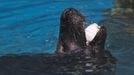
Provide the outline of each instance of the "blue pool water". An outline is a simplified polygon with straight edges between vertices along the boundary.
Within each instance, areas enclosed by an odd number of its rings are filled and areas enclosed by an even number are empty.
[[[53,53],[55,50],[57,42],[58,36],[59,26],[60,16],[62,12],[65,8],[72,7],[77,8],[86,18],[88,24],[91,20],[98,22],[104,18],[104,11],[112,7],[112,2],[111,0],[107,1],[103,0],[86,0],[84,1],[80,0],[76,1],[68,0],[58,0],[60,1],[55,0],[51,1],[47,0],[15,0],[11,1],[7,0],[0,0],[0,55],[10,54],[29,53],[42,53],[46,52]]]
[[[77,9],[83,14],[86,19],[87,24],[89,24],[92,20],[98,23],[100,23],[102,20],[107,19],[108,12],[106,11],[113,7],[112,0],[79,0],[75,1],[71,0],[43,0],[0,0],[0,56],[11,54],[31,53],[35,54],[40,53],[54,53],[55,51],[56,46],[59,32],[59,19],[61,14],[64,9],[69,7],[73,7]],[[108,19],[109,23],[105,22],[102,24],[106,24],[107,30],[108,28],[109,35],[107,39],[106,45],[106,49],[110,50],[114,56],[118,59],[117,70],[117,71],[116,75],[134,75],[134,63],[133,59],[134,57],[134,53],[133,48],[134,50],[134,43],[133,45],[134,39],[134,32],[132,24],[125,24],[128,22],[122,21],[117,21],[121,19],[117,18],[119,19]]]

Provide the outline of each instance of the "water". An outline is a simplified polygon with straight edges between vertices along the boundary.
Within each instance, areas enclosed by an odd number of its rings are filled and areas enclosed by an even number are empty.
[[[131,19],[122,19],[122,17],[119,17],[113,18],[105,16],[108,15],[107,10],[111,9],[113,7],[112,0],[79,0],[75,1],[69,0],[52,0],[54,1],[46,0],[0,0],[0,54],[1,56],[9,54],[15,54],[30,53],[34,54],[43,53],[54,53],[55,51],[56,46],[58,37],[59,29],[59,19],[61,14],[64,9],[69,7],[73,7],[77,9],[85,16],[87,24],[92,20],[98,23],[101,23],[105,25],[108,29],[109,36],[108,37],[106,44],[106,49],[110,50],[115,57],[118,58],[117,70],[116,75],[134,75],[134,65],[133,58],[134,51],[133,53],[134,46],[133,41],[134,43],[133,37],[134,39],[134,26],[131,24],[134,24]],[[103,22],[101,21],[104,20]]]
[[[92,0],[81,1],[81,0],[74,2],[76,1],[66,0],[67,1],[61,0],[57,1],[41,0],[16,0],[12,1],[4,0],[0,0],[0,19],[1,17],[0,24],[0,55],[10,54],[29,53],[41,53],[48,52],[53,53],[55,50],[57,42],[58,37],[59,25],[59,19],[61,14],[64,9],[70,7],[74,7],[78,9],[86,18],[88,24],[90,21],[91,20],[95,20],[93,21],[98,22],[105,17],[101,16],[104,15],[103,11],[112,7],[112,5],[111,1],[100,0],[102,1],[97,0],[91,1]],[[110,5],[107,8],[106,4]]]
[[[129,18],[125,16],[121,15],[123,16],[118,16],[110,17],[103,21],[102,24],[105,24],[108,30],[108,34],[109,34],[106,46],[109,51],[110,49],[115,57],[116,55],[117,60],[118,58],[117,71],[116,75],[133,75],[134,73],[134,67],[133,63],[134,64],[133,60],[134,56],[133,57],[134,51],[133,52],[134,47],[134,43],[133,45],[134,39],[134,27],[133,25],[134,23],[132,19],[134,18],[134,15],[133,17],[129,17]]]

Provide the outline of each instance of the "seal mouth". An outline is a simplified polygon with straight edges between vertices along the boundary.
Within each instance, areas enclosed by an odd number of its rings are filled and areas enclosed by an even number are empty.
[[[87,46],[89,43],[90,42],[95,38],[95,37],[99,31],[100,30],[100,26],[99,26],[95,23],[93,23],[89,25],[85,30],[86,42]]]

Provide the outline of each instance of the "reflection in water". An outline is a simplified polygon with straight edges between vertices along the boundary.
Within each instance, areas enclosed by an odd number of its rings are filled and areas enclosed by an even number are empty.
[[[134,74],[133,71],[134,71],[133,66],[134,68],[133,63],[134,65],[133,60],[134,56],[133,58],[134,51],[133,53],[134,46],[133,41],[134,43],[134,36],[132,35],[134,35],[133,31],[134,33],[133,29],[134,29],[133,27],[134,21],[132,21],[134,18],[134,16],[132,15],[128,17],[123,15],[119,16],[111,16],[109,17],[105,20],[100,23],[105,24],[106,28],[107,26],[109,37],[108,35],[107,42],[106,46],[107,44],[107,49],[112,51],[115,56],[116,56],[118,60],[117,69],[116,75],[132,75]]]
[[[18,75],[25,75],[23,74],[30,75],[43,75],[41,74],[50,75],[114,75],[115,73],[115,60],[110,60],[114,58],[110,56],[105,57],[106,61],[102,63],[97,62],[98,60],[94,58],[88,58],[90,57],[89,53],[88,55],[84,55],[88,53],[82,53],[83,50],[76,53],[67,54],[61,55],[45,54],[29,55],[31,54],[27,55],[23,54],[24,55],[12,55],[0,57],[0,66],[1,66],[0,70],[0,74],[3,75],[11,75],[9,74]]]

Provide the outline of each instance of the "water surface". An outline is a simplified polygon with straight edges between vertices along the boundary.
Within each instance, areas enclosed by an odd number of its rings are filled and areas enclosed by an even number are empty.
[[[108,13],[107,11],[113,7],[112,0],[79,0],[75,1],[69,0],[52,0],[54,1],[46,0],[0,0],[0,54],[1,56],[9,54],[15,54],[30,53],[34,54],[43,53],[54,53],[55,51],[56,46],[58,37],[59,27],[59,19],[61,14],[64,9],[69,7],[73,7],[77,9],[85,16],[87,24],[89,24],[92,20],[95,22],[100,23],[106,26],[108,30],[109,35],[108,36],[106,44],[106,49],[110,50],[115,57],[118,58],[117,71],[116,75],[134,75],[134,60],[133,62],[134,55],[133,57],[134,51],[133,52],[134,47],[134,43],[133,45],[134,39],[134,25],[133,27],[134,22],[130,18],[126,18],[119,16],[113,18],[109,17],[107,17]]]

